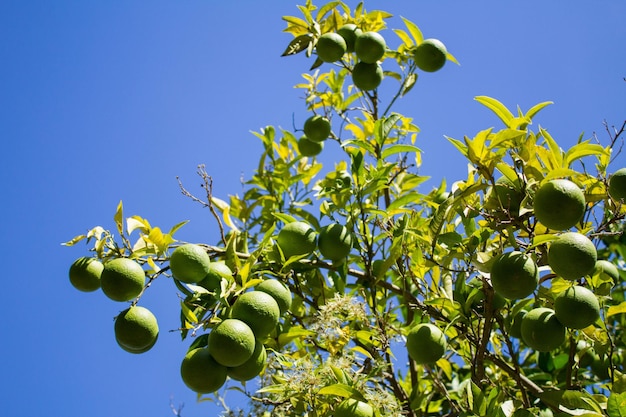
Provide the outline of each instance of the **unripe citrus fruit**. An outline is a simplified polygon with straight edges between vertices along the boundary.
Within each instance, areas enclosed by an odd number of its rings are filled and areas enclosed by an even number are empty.
[[[527,310],[521,309],[514,315],[511,321],[509,329],[509,336],[517,338],[521,338],[521,324],[524,317],[527,313]]]
[[[309,157],[319,155],[323,149],[324,145],[323,141],[314,141],[309,139],[305,136],[302,136],[298,141],[297,146],[299,151],[301,155]]]
[[[102,271],[104,267],[100,261],[91,257],[81,257],[74,262],[70,267],[69,272],[69,278],[72,285],[77,289],[84,292],[91,292],[100,288],[100,279]]]
[[[220,288],[221,283],[222,279],[226,279],[228,281],[233,281],[233,273],[231,269],[227,266],[225,262],[221,261],[217,261],[215,262],[210,262],[209,267],[208,273],[203,280],[199,282],[199,285],[211,291],[215,291]]]
[[[325,33],[319,37],[316,46],[317,55],[323,62],[334,62],[340,60],[347,50],[347,46],[343,37],[336,33]]]
[[[346,52],[354,52],[355,45],[357,36],[362,34],[362,30],[358,28],[355,24],[345,24],[337,30],[338,34],[343,37],[347,47]]]
[[[576,280],[584,276],[593,272],[597,261],[597,252],[593,243],[585,235],[575,232],[566,232],[561,235],[554,241],[551,244],[548,251],[548,262],[553,272],[563,278],[570,280]]]
[[[619,272],[616,266],[612,262],[605,260],[598,260],[594,268],[594,273],[600,274],[604,274],[609,277],[616,283],[619,279]]]
[[[434,363],[444,355],[447,345],[445,336],[441,330],[433,324],[427,323],[421,323],[411,329],[407,335],[407,340],[406,345],[409,356],[418,364],[423,364]]]
[[[230,318],[223,321],[213,328],[208,337],[208,348],[211,355],[219,364],[228,367],[234,367],[239,366],[246,362],[252,355],[254,351],[256,342],[255,335],[249,326],[241,320]]]
[[[299,221],[286,224],[279,232],[276,240],[285,258],[288,259],[293,256],[307,255],[312,253],[316,247],[316,232],[309,224]]]
[[[244,293],[239,296],[232,307],[231,316],[244,322],[251,328],[256,338],[263,339],[273,331],[278,323],[280,316],[280,308],[276,300],[269,294],[265,292],[256,290]]]
[[[116,318],[114,326],[115,338],[121,348],[131,353],[142,353],[153,347],[157,340],[159,332],[157,320],[151,311],[144,307],[138,306],[132,306],[119,314]]]
[[[281,282],[275,279],[268,279],[257,285],[255,289],[266,293],[273,297],[277,303],[279,307],[281,315],[290,309],[292,302],[292,295],[290,290]]]
[[[173,277],[181,282],[190,283],[197,283],[203,280],[210,271],[209,266],[211,262],[209,255],[200,245],[194,244],[185,244],[176,248],[172,253],[170,257],[170,267]]]
[[[505,209],[512,215],[518,215],[523,196],[519,180],[512,182],[508,177],[502,176],[496,180],[495,185],[488,195],[485,202],[485,208],[490,209]]]
[[[499,294],[508,299],[516,299],[525,298],[534,292],[538,284],[539,276],[538,267],[530,256],[524,253],[517,251],[512,251],[497,256],[492,264],[491,275],[491,280],[494,290]]]
[[[613,173],[609,179],[609,186],[608,190],[609,194],[613,199],[618,200],[626,200],[626,167],[617,170]]]
[[[129,301],[138,296],[143,289],[145,281],[145,274],[143,268],[136,262],[128,258],[116,258],[105,262],[101,277],[101,288],[105,295],[111,299],[117,301]]]
[[[580,221],[584,213],[586,204],[584,195],[581,189],[573,182],[565,179],[554,179],[546,182],[540,186],[535,195],[533,204],[535,216],[539,222],[548,228],[556,230],[565,230],[570,228]]]
[[[384,56],[386,48],[386,43],[384,37],[378,33],[373,31],[360,33],[356,38],[355,45],[355,51],[359,60],[365,63],[375,63],[381,59]]]
[[[439,70],[445,65],[447,58],[447,50],[444,44],[440,41],[436,39],[426,39],[416,47],[414,54],[414,59],[417,66],[422,70],[428,72],[434,72]]]
[[[258,376],[265,366],[267,358],[267,354],[263,343],[257,340],[253,354],[245,363],[236,367],[231,367],[227,369],[227,375],[232,378],[238,381],[248,381]]]
[[[359,62],[354,67],[352,71],[352,76],[353,84],[359,89],[368,91],[376,89],[381,83],[384,77],[382,67],[377,63],[371,63]]]
[[[315,115],[310,117],[305,121],[303,129],[305,135],[309,140],[318,142],[326,140],[330,136],[331,130],[331,126],[330,122],[326,117],[319,115]]]
[[[352,234],[350,232],[348,228],[338,223],[335,223],[324,226],[321,230],[318,239],[318,247],[322,255],[327,259],[334,261],[339,261],[344,259],[349,254],[353,244]]]
[[[531,310],[522,318],[521,329],[522,340],[531,348],[538,351],[550,351],[560,346],[565,341],[565,328],[562,323],[558,320],[553,310],[545,307],[539,307]]]
[[[222,387],[226,380],[227,376],[227,368],[216,361],[211,355],[208,348],[197,348],[188,352],[185,356],[181,364],[181,378],[188,388],[198,393],[211,393]]]
[[[594,323],[600,316],[600,306],[596,297],[592,291],[582,286],[573,286],[558,294],[554,300],[554,310],[557,317],[564,326],[574,329],[582,329],[587,327]]]
[[[352,398],[348,398],[340,403],[336,408],[333,417],[374,417],[374,409],[367,403]]]

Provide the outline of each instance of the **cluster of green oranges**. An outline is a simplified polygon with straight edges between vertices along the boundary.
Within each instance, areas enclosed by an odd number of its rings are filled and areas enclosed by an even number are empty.
[[[104,264],[94,257],[81,257],[70,266],[69,273],[70,282],[76,289],[86,292],[90,292],[101,289],[104,294],[112,300],[121,302],[130,301],[139,296],[143,290],[145,283],[145,274],[141,265],[134,260],[127,258],[117,258],[106,261]],[[115,338],[119,346],[127,352],[138,354],[150,350],[155,344],[158,338],[159,330],[157,319],[149,309],[133,304],[118,315],[115,320],[114,329]]]
[[[298,141],[298,149],[301,155],[309,157],[318,155],[322,152],[324,145],[324,141],[330,137],[331,133],[331,124],[328,118],[320,115],[314,115],[307,119],[304,124],[304,134]]]
[[[569,230],[582,221],[586,208],[585,194],[575,183],[566,179],[556,179],[543,182],[534,194],[533,203],[534,216],[538,223],[559,234],[550,242],[547,251],[547,264],[554,275],[571,282],[571,286],[556,295],[549,306],[538,306],[529,311],[521,310],[511,320],[510,335],[522,339],[527,346],[538,351],[550,351],[560,346],[565,341],[566,329],[583,329],[594,324],[600,317],[600,306],[596,293],[581,283],[581,279],[598,274],[605,274],[615,283],[619,277],[619,272],[613,263],[598,258],[596,247],[585,234]],[[523,299],[534,293],[539,284],[539,267],[531,254],[515,250],[495,256],[491,265],[490,278],[496,296],[511,300]],[[519,211],[523,196],[519,183],[504,179],[498,181],[486,200],[486,208],[498,206],[514,213]],[[608,195],[620,203],[626,196],[626,169],[619,169],[609,179]]]
[[[247,381],[257,376],[263,369],[268,355],[263,342],[275,329],[281,316],[291,307],[292,298],[291,293],[285,285],[276,279],[267,279],[250,291],[239,294],[220,322],[209,333],[205,343],[192,344],[181,364],[181,376],[185,384],[194,391],[200,393],[214,392],[222,386],[228,377],[240,381]],[[170,269],[174,278],[182,282],[197,284],[213,291],[220,287],[222,280],[233,280],[232,272],[224,263],[211,261],[210,257],[202,246],[194,244],[185,244],[175,248],[170,257]]]
[[[375,31],[364,31],[351,22],[342,26],[335,32],[328,32],[320,36],[317,40],[315,48],[319,59],[324,62],[332,63],[341,60],[346,53],[356,53],[357,62],[352,69],[352,77],[353,83],[357,88],[367,91],[376,89],[381,83],[384,77],[383,69],[380,63],[387,50],[386,40],[381,34]],[[444,44],[436,39],[426,39],[413,49],[413,58],[417,67],[424,71],[433,72],[442,68],[447,60],[447,50]]]
[[[192,390],[199,393],[209,393],[218,390],[225,382],[228,377],[238,381],[246,381],[252,379],[261,373],[267,361],[267,353],[263,341],[275,330],[281,316],[285,314],[291,306],[292,298],[290,291],[284,284],[275,279],[267,279],[250,291],[240,294],[231,307],[226,317],[213,328],[208,335],[206,346],[192,345],[182,361],[180,371],[183,382]]]
[[[295,256],[305,257],[310,255],[317,249],[324,258],[336,263],[341,263],[349,254],[353,246],[353,236],[350,230],[344,225],[337,223],[332,223],[322,227],[319,233],[308,223],[301,221],[294,221],[283,226],[277,235],[276,242],[285,260]]]

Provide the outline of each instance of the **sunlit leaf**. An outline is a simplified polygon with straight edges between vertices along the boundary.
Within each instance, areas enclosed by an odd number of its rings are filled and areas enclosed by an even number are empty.
[[[122,235],[124,234],[123,215],[123,205],[121,199],[117,207],[116,212],[114,216],[114,220],[119,234]]]
[[[508,127],[511,121],[515,116],[499,101],[493,98],[485,96],[478,96],[474,99],[488,108],[498,116],[504,123]]]
[[[392,145],[384,148],[381,155],[383,159],[385,159],[390,156],[395,154],[402,153],[412,153],[414,152],[419,153],[420,149],[416,146],[405,144],[398,144]]]
[[[77,236],[76,236],[69,241],[63,243],[60,245],[67,246],[72,246],[81,241],[87,238],[87,236],[85,235],[79,235]]]
[[[134,231],[138,229],[143,233],[149,233],[150,227],[151,229],[150,223],[146,220],[140,217],[135,215],[126,219],[126,226],[128,234],[130,234]]]
[[[626,313],[626,301],[624,301],[620,303],[621,304],[610,306],[607,311],[606,316],[607,318],[618,314]]]
[[[338,383],[321,388],[317,393],[319,395],[332,395],[346,398],[353,397],[362,397],[358,390],[348,385],[344,384]]]
[[[195,312],[191,311],[184,301],[181,301],[180,304],[181,306],[181,310],[186,320],[190,323],[194,324],[198,322],[198,318],[197,317],[194,313]]]
[[[418,45],[422,43],[424,39],[421,31],[417,25],[411,21],[403,17],[401,17],[402,20],[406,26],[414,41],[414,43]]]

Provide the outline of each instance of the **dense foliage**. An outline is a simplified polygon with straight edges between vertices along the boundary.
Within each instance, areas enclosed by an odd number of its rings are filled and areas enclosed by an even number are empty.
[[[301,145],[302,130],[290,131],[268,126],[255,134],[264,146],[256,171],[246,183],[244,195],[213,196],[211,174],[199,167],[205,195],[198,197],[180,185],[183,192],[212,211],[219,234],[213,242],[200,242],[212,262],[227,268],[211,285],[173,278],[168,262],[173,250],[183,244],[172,237],[184,222],[166,232],[138,216],[124,218],[121,202],[115,215],[116,234],[99,226],[67,243],[85,240],[102,263],[125,256],[141,263],[147,277],[143,291],[130,301],[140,305],[142,293],[161,280],[172,279],[182,297],[180,334],[191,349],[207,346],[210,330],[230,315],[235,300],[270,277],[287,285],[294,300],[262,344],[267,352],[265,369],[258,378],[259,389],[248,393],[252,415],[299,416],[331,416],[347,397],[370,404],[376,416],[473,415],[481,416],[626,415],[625,278],[624,200],[609,195],[610,163],[615,159],[623,130],[608,131],[606,143],[582,137],[570,149],[563,149],[544,127],[532,128],[535,115],[551,103],[540,103],[525,111],[512,111],[493,98],[481,96],[475,100],[497,115],[503,124],[460,139],[448,138],[450,144],[467,159],[467,177],[423,190],[428,177],[418,173],[422,155],[416,144],[418,126],[411,117],[394,112],[394,105],[418,82],[428,82],[428,75],[416,65],[416,52],[426,40],[417,26],[407,19],[385,41],[384,57],[374,61],[363,82],[386,87],[364,90],[353,85],[352,71],[359,63],[359,33],[355,33],[357,53],[346,32],[379,33],[391,16],[383,11],[366,11],[362,4],[353,10],[337,0],[318,8],[309,1],[298,9],[301,16],[285,16],[286,32],[294,36],[283,55],[306,54],[312,64],[297,87],[304,96],[305,109],[297,114],[302,121],[315,116],[328,119],[331,133],[311,141],[341,148],[344,157],[331,167],[322,164],[323,146]],[[575,285],[591,291],[601,314],[581,329],[566,328],[554,317],[545,320],[563,331],[563,337],[542,350],[555,331],[544,334],[540,323],[522,320],[523,314],[539,307],[553,311],[556,297]],[[584,196],[581,215],[575,214],[573,223],[558,230],[549,228],[535,217],[534,197],[540,187],[554,179],[568,179]],[[592,241],[598,266],[567,279],[555,274],[549,258],[550,248],[565,232],[580,234]],[[327,225],[345,225],[346,231],[325,238],[332,249],[317,248],[285,257],[286,250],[276,244],[279,231],[294,221],[307,223],[319,239]],[[433,324],[444,336],[410,335],[413,345],[431,337],[433,358],[407,353],[406,338],[421,323]],[[518,289],[508,287],[517,257],[522,260],[526,288]],[[435,71],[439,52],[449,64],[456,61],[441,42],[430,39]],[[347,37],[326,36],[327,59],[318,59],[315,42],[324,34],[338,33]],[[494,292],[490,275],[495,262],[498,283]],[[334,256],[347,243],[348,255]]]

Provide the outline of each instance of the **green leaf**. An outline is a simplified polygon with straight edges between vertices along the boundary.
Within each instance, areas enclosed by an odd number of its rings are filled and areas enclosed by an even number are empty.
[[[136,215],[130,217],[126,219],[126,226],[128,234],[130,234],[134,231],[138,229],[143,233],[149,233],[151,228],[150,224],[147,220],[142,218]]]
[[[607,413],[609,417],[626,417],[626,393],[622,393],[618,394],[614,392],[609,395],[607,406]]]
[[[187,306],[184,301],[181,300],[180,304],[183,315],[187,321],[188,322],[192,324],[198,323],[198,319],[196,315]]]
[[[549,101],[545,102],[543,102],[536,105],[529,109],[524,116],[526,118],[530,120],[541,110],[549,105],[553,104],[553,102]]]
[[[385,159],[390,156],[396,154],[405,152],[408,153],[418,153],[422,151],[419,148],[413,145],[403,144],[395,144],[397,145],[392,145],[383,149],[381,157]]]
[[[424,39],[421,31],[417,25],[409,20],[403,17],[401,17],[402,21],[403,21],[416,44],[418,45],[422,43]]]
[[[337,383],[322,388],[318,391],[318,395],[332,395],[347,398],[353,397],[357,397],[363,400],[363,397],[358,390],[350,386],[345,384]]]
[[[307,337],[314,336],[315,332],[305,329],[300,326],[291,327],[287,332],[280,333],[278,337],[278,342],[280,346],[284,346],[296,339],[299,339]]]
[[[563,167],[563,157],[561,148],[559,147],[557,143],[546,130],[540,127],[539,129],[540,133],[545,139],[549,149],[552,157],[556,163],[556,167]]]
[[[415,44],[414,42],[408,34],[404,31],[400,29],[392,29],[407,47],[411,47]]]
[[[69,241],[62,243],[61,244],[61,245],[66,246],[72,246],[81,241],[87,238],[87,236],[85,235],[80,235],[76,236]]]
[[[123,205],[121,199],[118,205],[116,212],[114,216],[114,220],[116,224],[117,228],[119,234],[122,235],[124,234],[123,223]]]
[[[620,303],[621,304],[610,306],[607,311],[606,316],[607,318],[618,314],[626,313],[626,301],[624,301]]]
[[[580,159],[587,156],[596,155],[604,155],[611,154],[605,148],[598,144],[592,144],[587,141],[582,143],[577,144],[570,148],[565,154],[565,165],[570,166],[575,160]]]
[[[171,237],[172,236],[183,226],[189,222],[190,221],[186,220],[181,222],[180,222],[172,227],[168,233]]]
[[[313,36],[309,33],[305,33],[307,34],[300,35],[294,38],[289,44],[281,56],[287,56],[294,55],[306,50],[309,46],[313,40]]]
[[[478,96],[474,99],[494,112],[504,123],[508,127],[510,126],[510,122],[515,117],[502,103],[495,99],[490,97],[484,96]]]
[[[316,18],[317,21],[321,21],[329,11],[342,4],[342,2],[340,1],[331,1],[320,8],[317,13]]]

